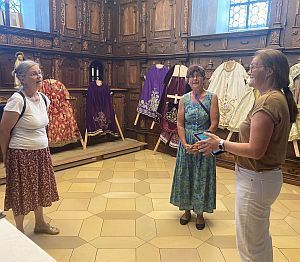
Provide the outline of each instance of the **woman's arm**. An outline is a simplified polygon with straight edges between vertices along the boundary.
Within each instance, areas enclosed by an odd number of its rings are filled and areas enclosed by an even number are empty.
[[[270,142],[271,137],[274,129],[274,122],[268,114],[263,111],[259,111],[253,115],[251,120],[250,133],[249,143],[242,143],[227,141],[224,142],[224,146],[226,151],[239,156],[251,158],[255,159],[259,159],[263,157],[265,153]],[[199,149],[207,156],[213,150],[218,149],[218,145],[221,140],[218,136],[208,133],[204,133],[210,138],[203,141],[199,141],[197,144]]]
[[[215,133],[218,127],[220,115],[219,116],[219,111],[218,100],[217,95],[214,94],[212,98],[211,106],[210,111],[210,126],[208,130],[209,131],[213,133]]]
[[[4,111],[3,114],[0,125],[0,144],[3,158],[4,166],[6,165],[6,156],[10,138],[10,135],[11,131],[17,122],[19,117],[19,113],[10,111]]]
[[[184,102],[182,97],[179,102],[178,112],[177,119],[177,124],[178,134],[181,141],[184,147],[186,148],[187,144],[185,134],[184,116]]]

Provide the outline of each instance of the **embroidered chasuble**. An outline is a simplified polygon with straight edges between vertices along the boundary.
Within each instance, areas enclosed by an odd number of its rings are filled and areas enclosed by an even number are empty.
[[[43,81],[42,86],[40,91],[46,95],[50,99],[51,103],[48,110],[49,120],[47,131],[48,138],[49,142],[49,147],[60,147],[72,143],[74,143],[81,139],[81,135],[75,118],[73,109],[71,104],[69,100],[70,95],[66,87],[60,82],[56,80],[52,79],[47,79]]]
[[[113,135],[118,135],[117,130],[115,119],[115,113],[110,94],[110,90],[105,82],[101,82],[101,86],[97,86],[96,81],[94,81],[89,84],[86,101],[86,126],[88,134],[92,136],[102,133],[102,134],[109,133]]]
[[[300,111],[300,63],[293,65],[290,69],[290,88],[294,96],[296,103],[297,103],[298,111]],[[296,122],[292,124],[292,125],[289,137],[289,141],[291,141],[300,140],[300,114],[298,114],[296,120]]]
[[[226,128],[231,131],[238,132],[238,129],[241,123],[246,117],[249,112],[253,106],[255,98],[253,91],[246,82],[248,75],[243,66],[235,61],[229,61],[223,63],[215,70],[210,79],[210,83],[208,89],[208,91],[215,93],[218,97],[219,107],[220,113],[220,117],[219,128]]]
[[[169,70],[164,80],[165,88],[159,104],[158,110],[157,111],[161,129],[160,139],[165,143],[169,142],[169,146],[173,148],[178,148],[179,140],[177,129],[177,121],[178,105],[179,101],[172,97],[171,98],[167,96],[183,96],[186,92],[186,81],[185,79],[187,71],[187,67],[183,65],[176,65]]]
[[[152,65],[147,74],[146,73],[146,78],[145,80],[143,89],[141,93],[139,102],[137,108],[137,112],[143,114],[152,118],[155,118],[157,109],[164,89],[163,81],[169,69],[165,66],[161,65],[161,67],[158,65]]]

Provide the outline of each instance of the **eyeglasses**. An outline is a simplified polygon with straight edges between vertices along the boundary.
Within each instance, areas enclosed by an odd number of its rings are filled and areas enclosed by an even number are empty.
[[[265,65],[258,65],[250,64],[249,69],[249,71],[252,71],[258,68],[265,67]]]
[[[188,76],[189,79],[198,78],[203,78],[203,76],[196,74],[194,75]]]
[[[43,74],[41,70],[39,71],[38,71],[30,73],[29,77],[30,76],[31,77],[35,77],[35,78],[39,76],[43,76]]]

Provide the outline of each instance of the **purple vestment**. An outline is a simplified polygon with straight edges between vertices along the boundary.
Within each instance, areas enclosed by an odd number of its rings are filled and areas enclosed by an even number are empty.
[[[103,82],[101,86],[98,86],[95,81],[94,81],[89,84],[86,101],[86,125],[87,131],[89,135],[96,135],[102,133],[109,133],[116,134],[117,132],[116,124],[115,119],[115,113],[112,102],[112,99],[110,95],[110,90],[108,86]]]
[[[163,82],[165,76],[168,71],[167,67],[163,66],[162,68],[157,68],[156,65],[152,65],[152,66],[149,70],[146,76],[143,89],[141,93],[139,102],[137,108],[137,112],[148,116],[152,118],[155,118],[160,99],[162,95],[164,87]]]

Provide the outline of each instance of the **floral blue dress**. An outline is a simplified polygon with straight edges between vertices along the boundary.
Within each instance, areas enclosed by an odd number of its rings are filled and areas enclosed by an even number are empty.
[[[180,141],[177,154],[170,201],[173,205],[178,206],[180,210],[194,210],[195,213],[200,214],[204,212],[212,213],[215,208],[216,210],[216,166],[215,157],[204,157],[202,153],[192,154],[188,154]],[[198,102],[197,104],[191,100],[191,92],[186,94],[182,98],[184,102],[185,133],[187,144],[194,144],[197,140],[193,134],[208,130],[210,126],[210,120],[208,115]],[[208,110],[210,110],[213,93],[208,92],[201,102]]]

